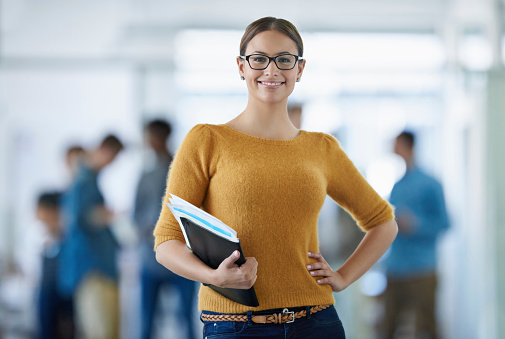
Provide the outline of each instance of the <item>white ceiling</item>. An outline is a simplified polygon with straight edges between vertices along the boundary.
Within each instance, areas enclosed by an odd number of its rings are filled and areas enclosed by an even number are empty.
[[[448,25],[477,28],[483,29],[496,21],[496,1],[488,0],[295,0],[278,2],[263,0],[246,1],[228,0],[206,1],[116,0],[0,0],[1,20],[0,55],[4,61],[39,59],[103,60],[132,59],[162,59],[172,54],[172,43],[175,35],[180,29],[195,28],[228,29],[243,30],[249,23],[257,18],[270,15],[285,18],[293,22],[302,32],[321,31],[412,32],[432,32],[442,36],[446,33]]]

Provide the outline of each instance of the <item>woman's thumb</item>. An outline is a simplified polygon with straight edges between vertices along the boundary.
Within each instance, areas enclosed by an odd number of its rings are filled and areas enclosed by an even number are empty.
[[[223,261],[224,264],[228,267],[232,267],[237,259],[239,258],[239,254],[240,255],[238,250],[235,250],[230,256]]]

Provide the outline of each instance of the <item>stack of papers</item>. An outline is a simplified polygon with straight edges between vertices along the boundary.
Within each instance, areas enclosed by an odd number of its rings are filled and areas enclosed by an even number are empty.
[[[201,227],[223,238],[236,243],[239,242],[236,231],[215,217],[181,198],[178,197],[173,194],[170,194],[171,198],[169,198],[170,204],[166,203],[166,204],[173,214],[181,227],[183,233],[188,247],[191,247],[186,230],[182,221],[182,219],[187,219]]]

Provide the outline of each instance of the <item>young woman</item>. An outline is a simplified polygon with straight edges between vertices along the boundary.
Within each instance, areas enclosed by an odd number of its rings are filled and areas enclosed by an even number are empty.
[[[164,206],[154,232],[157,260],[170,270],[189,279],[222,287],[246,289],[254,285],[260,306],[253,308],[233,302],[205,286],[200,287],[199,301],[206,338],[268,337],[273,338],[345,338],[343,327],[335,309],[332,292],[342,291],[366,272],[385,252],[396,236],[397,230],[391,206],[378,196],[356,169],[332,136],[299,130],[288,119],[287,102],[296,82],[301,79],[305,65],[302,40],[296,28],[286,20],[267,17],[251,23],[243,36],[237,61],[239,74],[248,86],[248,104],[244,111],[234,119],[224,125],[197,125],[189,132],[175,157],[169,176],[167,193],[172,193],[209,212],[236,230],[247,258],[243,266],[234,265],[239,253],[232,253],[216,270],[206,266],[186,246],[180,228],[168,208]],[[327,194],[353,215],[359,225],[366,233],[360,245],[342,266],[334,271],[319,252],[317,229],[318,215]]]

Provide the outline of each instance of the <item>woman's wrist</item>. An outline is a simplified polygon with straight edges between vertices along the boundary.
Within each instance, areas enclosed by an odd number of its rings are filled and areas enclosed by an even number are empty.
[[[218,270],[210,268],[206,269],[204,274],[203,275],[202,280],[204,281],[200,281],[204,284],[208,284],[216,286],[220,287],[219,286],[219,282],[217,272],[217,271]]]
[[[340,268],[336,270],[335,269],[335,274],[339,276],[340,286],[340,291],[342,291],[344,290],[351,285],[354,281],[352,281],[345,273],[344,274]]]

